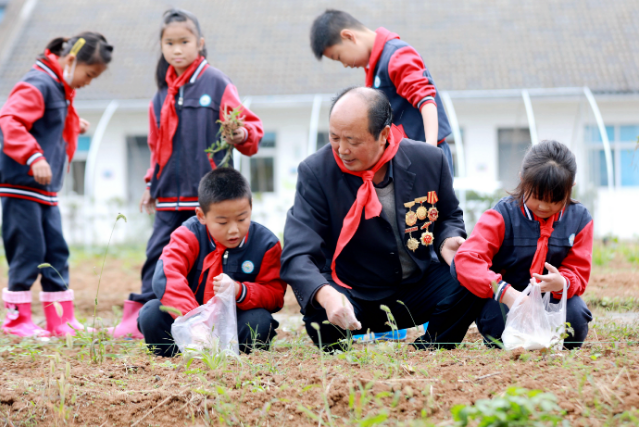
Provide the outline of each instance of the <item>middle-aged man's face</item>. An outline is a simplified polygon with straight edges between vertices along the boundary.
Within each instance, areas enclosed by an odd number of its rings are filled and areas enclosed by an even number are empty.
[[[368,109],[366,100],[358,94],[351,92],[343,96],[335,105],[331,113],[329,125],[330,141],[332,148],[342,160],[348,171],[357,172],[370,169],[378,162],[384,151],[388,132],[383,131],[377,139],[368,131]]]

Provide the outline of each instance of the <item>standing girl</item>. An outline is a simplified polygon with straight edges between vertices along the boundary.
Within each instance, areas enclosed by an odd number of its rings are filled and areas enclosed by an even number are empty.
[[[151,102],[149,113],[150,127],[148,142],[151,152],[151,165],[145,177],[147,187],[140,204],[140,210],[145,209],[148,214],[156,213],[152,235],[148,242],[146,253],[147,259],[142,269],[142,289],[140,294],[131,294],[124,306],[122,322],[111,331],[115,337],[131,336],[135,338],[143,338],[136,325],[139,309],[148,301],[155,298],[152,287],[152,280],[156,265],[164,247],[169,243],[171,233],[194,214],[198,204],[197,191],[200,179],[224,158],[225,150],[219,152],[210,160],[205,152],[219,137],[219,120],[223,120],[224,113],[242,105],[237,90],[225,74],[208,64],[204,39],[197,18],[186,10],[172,9],[164,13],[160,34],[162,54],[157,65],[156,76],[158,91]],[[238,128],[228,142],[242,153],[249,156],[256,153],[263,134],[262,123],[249,109],[243,108],[244,126]]]
[[[541,141],[526,153],[520,172],[520,183],[511,196],[504,198],[492,209],[483,214],[468,239],[459,249],[451,266],[452,273],[462,285],[478,296],[488,299],[476,323],[487,344],[500,339],[505,326],[502,308],[505,314],[533,278],[540,282],[541,292],[552,292],[551,302],[559,303],[566,282],[567,290],[567,319],[573,331],[564,342],[567,348],[580,347],[586,338],[592,315],[580,296],[585,292],[591,270],[593,235],[593,222],[587,208],[570,198],[576,174],[576,163],[574,155],[565,145],[555,141]],[[494,290],[491,282],[498,284]]]
[[[77,145],[77,136],[88,129],[89,123],[79,118],[73,105],[75,90],[88,85],[104,71],[111,60],[113,48],[100,33],[85,32],[71,39],[57,38],[51,41],[34,66],[13,89],[0,112],[0,128],[2,139],[2,150],[0,154],[0,196],[2,200],[2,237],[9,266],[8,288],[3,289],[2,297],[6,311],[3,332],[21,336],[41,336],[75,334],[74,329],[82,329],[82,325],[74,317],[73,290],[67,288],[69,250],[63,236],[57,194],[63,183],[65,159],[71,162]],[[46,319],[46,331],[36,325],[31,320],[31,287],[40,273],[42,289],[40,295]],[[38,264],[47,263],[55,268],[38,269]],[[62,314],[57,313],[62,306]]]

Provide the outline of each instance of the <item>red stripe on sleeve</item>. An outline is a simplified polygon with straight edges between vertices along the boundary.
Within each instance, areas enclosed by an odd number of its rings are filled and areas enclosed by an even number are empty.
[[[154,109],[152,101],[149,107],[149,123],[148,144],[151,153],[150,162],[150,167],[146,173],[144,179],[148,184],[151,180],[157,163],[156,148],[157,147],[158,133],[157,123]]]
[[[193,267],[199,253],[199,244],[195,235],[186,226],[181,226],[173,232],[169,243],[164,249],[160,258],[163,262],[164,272],[166,279],[166,286],[164,294],[161,300],[162,304],[168,306],[173,307],[181,311],[183,315],[199,306],[192,289],[190,288],[187,276]],[[173,318],[177,317],[172,313]]]
[[[568,282],[568,286],[567,299],[576,295],[580,296],[584,293],[590,277],[592,261],[593,235],[593,231],[594,225],[592,220],[575,236],[573,245],[567,256],[562,262],[558,270]],[[553,293],[554,297],[561,298],[561,293]]]
[[[425,67],[422,58],[410,45],[399,49],[391,56],[388,67],[389,75],[395,87],[398,94],[409,101],[414,107],[418,108],[418,104],[423,100],[430,97],[434,98],[433,100],[429,99],[422,104],[431,103],[435,104],[436,91],[435,87],[425,74]]]
[[[482,298],[493,298],[492,280],[498,283],[502,280],[502,276],[490,270],[493,258],[499,250],[503,242],[505,230],[504,220],[501,214],[492,209],[485,212],[480,218],[469,238],[460,247],[454,258],[457,278],[460,283],[475,295]]]
[[[271,312],[277,311],[281,309],[284,303],[284,296],[286,289],[286,283],[280,279],[280,261],[282,249],[279,241],[274,246],[265,253],[262,261],[260,270],[256,278],[256,282],[243,282],[247,290],[247,294],[243,302],[237,304],[238,308],[245,310],[257,308],[263,308]]]
[[[234,146],[244,155],[249,156],[257,153],[259,144],[264,134],[262,123],[260,119],[249,109],[242,107],[242,114],[244,117],[244,126],[248,133],[247,139],[243,142]],[[226,87],[221,100],[220,116],[220,120],[223,120],[223,111],[229,111],[238,106],[242,105],[236,88],[233,84],[229,83]]]
[[[36,139],[29,132],[34,122],[43,116],[45,109],[44,99],[42,94],[37,88],[30,84],[25,82],[19,82],[13,89],[6,102],[0,111],[0,128],[3,132],[4,140],[2,149],[4,153],[20,164],[25,165],[32,156],[37,153],[44,153]]]

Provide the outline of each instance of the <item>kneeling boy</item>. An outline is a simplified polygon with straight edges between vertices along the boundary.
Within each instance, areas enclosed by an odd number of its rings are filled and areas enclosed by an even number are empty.
[[[199,208],[196,208],[196,217],[192,217],[172,233],[170,243],[165,247],[156,267],[152,284],[157,298],[146,303],[140,312],[138,326],[147,344],[157,355],[172,356],[178,352],[171,335],[171,327],[176,315],[160,311],[160,305],[173,307],[185,314],[210,300],[217,292],[234,285],[236,294],[238,334],[240,350],[248,354],[254,347],[267,348],[279,324],[270,314],[282,309],[286,285],[279,277],[281,248],[278,238],[264,226],[251,221],[252,197],[248,181],[237,171],[230,168],[220,168],[207,173],[201,180],[198,190]]]

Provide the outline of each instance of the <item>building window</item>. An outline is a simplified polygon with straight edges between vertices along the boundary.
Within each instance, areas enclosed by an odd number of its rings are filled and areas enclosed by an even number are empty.
[[[252,191],[259,193],[275,191],[275,168],[276,146],[276,134],[273,132],[265,132],[263,137],[257,154],[250,158],[250,182]]]
[[[515,189],[519,182],[519,171],[526,152],[531,145],[530,133],[528,128],[505,128],[503,129],[498,129],[498,178],[501,183],[503,189],[510,190]]]
[[[66,175],[66,170],[67,166],[65,166],[65,174],[63,186],[61,193],[63,195],[74,195],[83,196],[85,192],[84,184],[85,180],[86,163],[91,141],[91,136],[79,136],[78,139],[76,151],[73,159],[69,168],[69,173]]]
[[[328,132],[318,132],[317,136],[316,147],[316,152],[320,149],[325,145],[329,143],[329,136]]]
[[[127,152],[127,201],[133,205],[139,202],[146,187],[144,181],[144,177],[150,166],[150,157],[151,155],[146,135],[140,135],[136,136],[126,136]]]
[[[639,125],[622,125],[618,126],[610,125],[605,127],[611,147],[611,154],[613,170],[614,186],[619,187],[639,187],[639,156],[638,145]],[[589,180],[592,185],[600,187],[607,187],[608,179],[605,152],[599,130],[597,126],[586,126],[585,131],[585,145],[588,151],[589,171]]]

